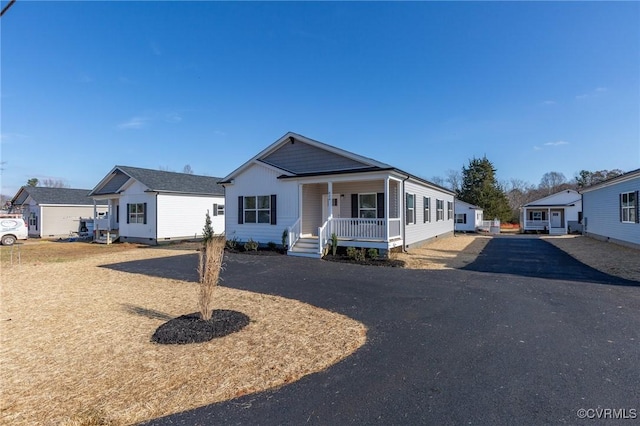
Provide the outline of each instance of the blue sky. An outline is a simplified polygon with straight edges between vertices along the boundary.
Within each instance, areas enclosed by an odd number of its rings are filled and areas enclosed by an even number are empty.
[[[1,114],[2,194],[12,196],[30,178],[61,180],[71,187],[92,189],[116,164],[179,171],[189,164],[196,174],[224,177],[289,130],[383,162],[424,178],[444,177],[448,170],[461,170],[472,158],[486,156],[496,167],[498,180],[520,179],[537,185],[545,172],[556,171],[571,179],[578,170],[621,169],[627,171],[640,167],[640,2],[69,2],[20,0],[1,18]]]

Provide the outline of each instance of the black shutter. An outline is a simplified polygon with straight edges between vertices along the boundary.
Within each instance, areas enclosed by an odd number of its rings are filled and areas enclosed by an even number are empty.
[[[119,223],[119,215],[120,209],[118,204],[116,207],[116,223]]]
[[[130,205],[131,204],[127,203],[127,223],[130,223]]]
[[[351,217],[354,218],[358,218],[358,194],[351,194]]]
[[[238,224],[243,224],[243,196],[238,196]]]
[[[619,197],[619,221],[622,222],[623,220],[623,208],[622,210],[623,202],[623,194],[620,194]]]
[[[467,214],[465,214],[467,213],[463,214],[463,223],[466,224],[467,222]]]
[[[218,216],[218,205],[219,204],[215,203],[213,205],[213,212],[212,216]]]
[[[408,193],[405,193],[405,224],[409,224],[413,222],[409,222],[409,209],[408,205],[409,195]]]
[[[143,224],[147,224],[147,202],[143,203]]]
[[[635,223],[640,223],[640,202],[639,198],[640,194],[640,191],[636,191],[635,194]]]
[[[272,225],[276,225],[277,223],[277,202],[276,204],[277,197],[274,193],[271,196],[271,205],[270,224]]]
[[[384,193],[377,193],[377,218],[385,218],[385,198]]]

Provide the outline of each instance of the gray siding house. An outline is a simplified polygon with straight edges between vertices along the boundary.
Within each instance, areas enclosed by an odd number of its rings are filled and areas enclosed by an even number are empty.
[[[106,202],[99,202],[94,206],[93,200],[89,195],[90,189],[80,189],[24,186],[20,188],[11,201],[12,205],[11,211],[15,213],[21,213],[28,225],[29,237],[68,237],[73,234],[83,231],[82,224],[87,219],[94,219],[95,215],[107,212]]]
[[[583,216],[583,234],[598,239],[612,242],[640,249],[640,169],[637,169],[582,190]]]

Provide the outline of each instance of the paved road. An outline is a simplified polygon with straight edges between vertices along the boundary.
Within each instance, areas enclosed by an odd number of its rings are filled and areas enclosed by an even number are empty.
[[[368,342],[357,352],[336,365],[287,386],[155,420],[151,425],[214,425],[381,424],[388,425],[439,424],[601,424],[599,420],[579,419],[578,409],[625,409],[617,414],[640,418],[640,283],[613,278],[584,266],[541,239],[494,238],[476,261],[464,270],[424,271],[360,266],[281,256],[229,255],[224,277],[227,286],[293,298],[348,315],[368,325]],[[121,269],[155,270],[159,274],[185,277],[196,263],[184,262],[115,266]]]

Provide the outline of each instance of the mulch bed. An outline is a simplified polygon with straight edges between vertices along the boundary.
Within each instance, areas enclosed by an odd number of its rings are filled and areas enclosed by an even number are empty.
[[[336,254],[336,255],[329,254],[325,256],[324,255],[323,260],[335,262],[356,264],[363,265],[375,266],[394,267],[405,267],[405,261],[395,259],[379,258],[376,259],[366,258],[363,260],[357,260],[349,257],[345,255]]]
[[[240,312],[231,310],[214,310],[211,320],[206,321],[202,320],[199,313],[192,313],[175,318],[161,325],[152,336],[151,341],[161,344],[178,344],[201,343],[217,338],[226,336],[240,330],[249,324],[250,318],[246,315]]]
[[[368,257],[363,260],[357,260],[346,255],[346,247],[339,247],[336,255],[328,254],[321,259],[328,261],[373,266],[396,267],[405,267],[405,262],[397,259],[389,259],[381,257],[373,259]],[[273,249],[260,247],[256,250],[245,250],[242,248],[237,248],[231,249],[227,247],[225,250],[227,252],[244,254],[245,255],[270,256],[286,255],[286,251],[279,248]]]

